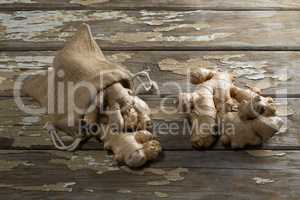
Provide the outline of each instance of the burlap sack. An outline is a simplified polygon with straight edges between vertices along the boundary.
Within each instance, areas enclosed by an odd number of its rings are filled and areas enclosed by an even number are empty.
[[[130,79],[132,76],[130,72],[119,66],[106,60],[102,52],[93,38],[89,26],[84,24],[71,40],[67,43],[63,49],[58,52],[54,59],[52,70],[48,71],[47,75],[40,75],[30,80],[26,80],[24,87],[25,93],[37,100],[41,105],[47,108],[51,123],[56,128],[74,137],[77,135],[78,130],[79,120],[83,118],[83,113],[74,111],[75,106],[83,110],[87,110],[90,105],[99,91],[119,81],[124,87],[131,88],[131,83]],[[85,87],[79,87],[76,91],[74,97],[74,104],[68,98],[68,93],[72,94],[72,91],[68,91],[68,84],[79,84],[84,82],[93,85],[97,92],[91,92]],[[49,77],[54,77],[54,81],[49,86],[48,81]],[[64,90],[59,91],[59,86],[64,85]]]

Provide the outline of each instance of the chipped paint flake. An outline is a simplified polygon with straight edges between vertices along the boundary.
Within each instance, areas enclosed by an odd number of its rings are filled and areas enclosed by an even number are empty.
[[[154,192],[155,195],[160,198],[167,198],[170,196],[166,193],[160,192]]]
[[[294,115],[295,114],[295,110],[291,107],[285,104],[277,104],[276,107],[276,115],[283,117],[288,116]]]
[[[107,57],[111,62],[122,63],[131,58],[134,54],[135,53],[127,53],[121,52],[123,53],[119,53],[113,54]]]
[[[128,16],[121,19],[119,21],[124,23],[131,24],[145,24],[151,26],[158,26],[163,25],[167,23],[180,22],[185,20],[182,18],[174,18],[174,15],[169,13],[165,13],[164,15],[154,16],[137,17],[133,16]]]
[[[151,26],[157,26],[162,25],[166,23],[177,22],[184,21],[184,19],[165,19],[157,20],[153,19],[150,21],[145,21],[141,23],[144,23]]]
[[[29,162],[30,161],[12,161],[4,160],[0,160],[0,171],[9,171],[21,165],[26,166],[24,167],[29,167],[34,166],[34,164]]]
[[[254,177],[253,180],[254,180],[256,184],[264,185],[264,184],[276,182],[274,180],[270,179],[263,178],[259,177]]]
[[[96,152],[90,152],[90,155],[88,156],[85,155],[84,152],[76,152],[76,154],[72,156],[68,159],[69,158],[63,159],[52,159],[51,158],[50,163],[57,164],[62,164],[67,165],[68,168],[74,171],[82,169],[89,169],[93,170],[99,175],[109,171],[114,171],[119,170],[119,168],[112,165],[114,164],[114,163],[111,157],[106,156],[106,158],[101,158],[97,156]]]
[[[15,40],[32,41],[36,42],[41,41],[64,41],[72,35],[78,26],[75,27],[71,25],[64,27],[65,23],[69,23],[83,21],[87,22],[92,21],[99,20],[97,21],[111,20],[123,18],[128,16],[124,12],[120,11],[93,12],[83,11],[78,11],[74,12],[70,11],[28,11],[24,12],[18,11],[12,14],[2,13],[0,15],[0,24],[6,28],[6,32],[0,32],[0,40]]]
[[[27,4],[36,3],[36,1],[30,0],[1,0],[0,3],[1,4],[7,4],[20,3],[24,4],[25,2]]]
[[[19,164],[20,166],[20,162],[16,161],[12,161],[0,160],[0,171],[8,171],[18,166]]]
[[[37,131],[31,130],[33,131],[25,131],[26,129],[30,127],[31,126],[24,125],[24,123],[20,120],[19,124],[24,126],[14,126],[12,130],[12,127],[8,126],[3,127],[3,131],[1,133],[1,137],[6,138],[12,139],[13,143],[12,142],[12,147],[25,148],[29,148],[35,145],[46,146],[52,146],[52,142],[49,139],[49,135],[48,135],[46,130],[42,129],[38,129]]]
[[[89,5],[93,4],[102,3],[109,2],[109,0],[71,0],[70,3],[78,4],[83,5]]]
[[[159,28],[155,28],[154,31],[159,32],[171,31],[173,30],[187,28],[192,28],[198,31],[203,30],[201,29],[209,28],[209,25],[205,23],[200,23],[202,24],[181,24],[173,25],[165,27]]]
[[[200,67],[204,67],[210,69],[215,69],[217,66],[214,64],[208,61],[204,60],[200,58],[196,58],[190,59],[186,61],[180,62],[174,59],[168,58],[160,61],[159,64],[160,69],[163,70],[171,71],[174,73],[182,75],[185,75],[189,72],[187,71],[192,71],[197,69]]]
[[[255,80],[255,82],[253,82],[253,80],[244,81],[246,85],[248,85],[252,87],[258,88],[258,89],[262,90],[270,88],[273,88],[279,85],[279,82],[271,78],[266,78],[259,80]]]
[[[72,192],[73,189],[68,187],[71,186],[72,186],[77,183],[72,182],[70,183],[62,183],[50,184],[46,184],[39,186],[18,186],[6,184],[0,184],[0,188],[10,188],[18,190],[27,191],[39,191],[48,192],[52,191],[59,192]]]
[[[202,35],[194,36],[196,35],[184,36],[163,36],[163,34],[159,32],[147,32],[127,33],[121,32],[109,37],[100,37],[97,39],[103,39],[108,40],[114,42],[118,42],[122,41],[127,42],[146,42],[155,41],[162,42],[166,41],[173,42],[207,42],[228,37],[232,35],[232,33],[215,33],[206,35]]]
[[[88,192],[93,193],[94,191],[94,189],[90,189],[88,188],[83,190],[86,192]]]
[[[125,166],[121,166],[120,169],[125,172],[130,174],[139,175],[141,176],[146,174],[149,173],[158,176],[160,176],[160,179],[152,181],[149,181],[145,184],[155,186],[166,185],[170,184],[172,182],[180,181],[184,180],[184,176],[181,174],[185,173],[184,174],[188,173],[188,169],[184,168],[178,168],[171,170],[166,170],[158,168],[153,168],[137,169],[139,170],[133,169],[128,168],[130,167]]]
[[[1,55],[0,53],[0,69],[43,69],[47,68],[51,64],[53,60],[53,56],[11,56]]]
[[[153,169],[147,171],[150,172],[154,174],[158,175],[162,175],[164,179],[162,180],[153,181],[147,182],[147,185],[154,185],[152,186],[165,185],[170,184],[172,182],[180,181],[184,180],[184,176],[182,176],[182,173],[184,173],[184,174],[188,173],[188,169],[186,168],[176,168],[176,169],[164,171],[165,172],[159,171],[159,173],[160,174],[157,174],[158,171],[152,170]]]
[[[0,77],[0,84],[1,84],[6,80],[8,79],[4,77]]]
[[[252,156],[255,157],[269,157],[276,156],[281,157],[286,155],[286,153],[282,152],[275,151],[269,150],[247,150],[246,152]]]
[[[107,39],[112,41],[113,42],[125,41],[126,42],[136,42],[151,41],[155,41],[159,39],[160,38],[162,38],[162,34],[161,33],[151,32],[147,32],[129,33],[125,33],[121,32],[114,35]]]
[[[237,77],[241,77],[246,79],[244,83],[260,89],[266,89],[271,87],[275,87],[280,84],[280,82],[286,81],[291,78],[288,74],[286,69],[279,69],[279,71],[274,72],[270,72],[266,69],[271,65],[266,61],[243,61],[235,60],[245,56],[242,54],[238,54],[236,55],[219,55],[205,56],[204,59],[211,60],[215,60],[222,66],[230,68],[232,73]]]
[[[22,124],[25,125],[31,125],[36,123],[40,121],[40,117],[38,116],[31,116],[27,117],[24,117],[22,120]]]
[[[171,182],[180,181],[184,180],[184,176],[181,176],[181,173],[188,173],[188,169],[186,168],[178,168],[173,170],[167,171],[167,173],[163,176],[169,181],[173,181]]]
[[[165,175],[166,173],[166,171],[162,169],[156,168],[147,168],[143,171],[146,173],[150,173],[156,175]]]
[[[151,181],[147,182],[147,185],[154,186],[161,186],[170,184],[170,181],[164,180],[159,180],[157,181]]]
[[[136,170],[132,169],[127,166],[123,165],[125,166],[121,166],[120,169],[130,174],[139,175],[144,175],[144,171],[142,170]]]
[[[265,71],[261,73],[256,73],[258,72],[257,71],[253,71],[248,74],[251,74],[252,72],[252,75],[248,75],[244,77],[251,80],[258,80],[266,78],[265,77],[264,73],[263,75],[262,73],[266,72]],[[246,70],[246,73],[244,69],[243,76],[245,73],[246,75],[248,71],[249,73],[249,70]]]
[[[132,191],[127,189],[120,189],[116,192],[124,194],[128,194],[132,193]]]
[[[214,33],[205,35],[200,35],[182,36],[167,36],[163,37],[159,40],[154,40],[157,41],[168,41],[185,42],[205,42],[214,41],[214,40],[226,38],[234,34],[232,33]]]

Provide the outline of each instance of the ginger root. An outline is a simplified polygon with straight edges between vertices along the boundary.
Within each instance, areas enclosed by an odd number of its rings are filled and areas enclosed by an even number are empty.
[[[190,113],[189,118],[192,124],[192,130],[191,139],[192,145],[196,148],[206,148],[215,143],[220,135],[220,141],[225,145],[234,148],[242,148],[248,145],[259,145],[270,138],[280,129],[282,122],[280,118],[275,115],[276,111],[272,97],[260,97],[259,93],[248,89],[243,89],[236,87],[233,83],[234,77],[230,74],[226,72],[218,72],[201,68],[190,74],[192,84],[197,84],[197,89],[192,93],[180,93],[178,96],[178,104],[179,111]]]
[[[102,125],[102,134],[100,138],[104,143],[104,148],[113,152],[115,161],[122,162],[131,167],[139,167],[143,165],[148,161],[151,161],[156,159],[161,151],[160,144],[152,134],[146,130],[151,124],[150,109],[146,103],[138,97],[133,95],[132,91],[118,82],[106,88],[102,94],[99,93],[99,96],[103,95],[105,103],[103,112],[99,112],[102,116],[98,116],[96,111],[85,115],[85,121],[88,123],[96,123]]]
[[[133,167],[139,167],[143,165],[148,161],[151,161],[157,158],[161,150],[160,144],[154,137],[151,133],[145,130],[141,130],[134,132],[128,133],[110,132],[105,132],[108,134],[103,135],[101,139],[104,143],[104,148],[108,150],[112,150],[114,154],[114,159],[119,162],[125,162],[128,166]]]
[[[149,127],[151,124],[150,113],[151,113],[150,109],[146,103],[138,97],[133,95],[131,90],[123,87],[121,83],[116,83],[109,87],[105,91],[105,97],[107,101],[108,107],[107,112],[111,111],[112,116],[110,117],[112,123],[117,123],[119,130],[129,129],[133,130],[138,129],[140,130]]]

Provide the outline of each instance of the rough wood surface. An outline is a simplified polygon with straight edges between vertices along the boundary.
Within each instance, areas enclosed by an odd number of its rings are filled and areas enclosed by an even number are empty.
[[[134,73],[149,68],[151,71],[150,75],[159,85],[161,95],[170,94],[176,95],[179,91],[189,91],[193,90],[194,86],[190,84],[186,78],[186,74],[190,68],[204,67],[230,71],[238,77],[236,83],[240,86],[248,85],[263,89],[263,93],[267,95],[282,96],[288,95],[297,97],[300,93],[299,81],[300,83],[300,73],[299,69],[300,59],[300,53],[289,51],[277,51],[273,52],[265,51],[192,51],[104,51],[107,58],[113,62],[116,62],[126,67]],[[15,80],[20,74],[29,70],[44,70],[51,65],[55,52],[43,51],[30,52],[0,52],[0,95],[11,96]]]
[[[222,10],[300,10],[300,2],[297,0],[254,0],[250,1],[234,0],[225,1],[221,0],[174,0],[150,0],[152,1],[144,0],[135,1],[133,0],[51,0],[53,1],[45,0],[0,0],[0,6],[1,4],[0,10],[39,10],[84,9],[97,9],[104,10],[102,9],[135,10],[141,9],[162,10],[194,10],[199,9]]]
[[[300,97],[299,85],[300,43],[300,0],[253,0],[249,1],[233,0],[150,0],[14,0],[0,0],[0,199],[22,199],[76,200],[87,199],[91,200],[138,199],[218,199],[299,200],[300,175],[300,109],[300,99],[291,97]],[[158,135],[164,150],[158,161],[150,164],[143,169],[133,170],[116,164],[98,141],[92,140],[82,146],[80,151],[73,153],[55,151],[43,126],[48,117],[27,114],[18,109],[11,96],[15,79],[22,73],[29,71],[46,70],[51,63],[55,53],[49,50],[59,50],[68,38],[72,36],[79,24],[84,22],[90,24],[97,41],[104,50],[112,50],[104,52],[111,61],[119,63],[133,72],[151,68],[151,76],[160,86],[160,96],[142,96],[152,109],[154,122],[153,132]],[[174,96],[180,91],[175,85],[165,83],[176,81],[182,91],[194,90],[185,78],[187,70],[195,67],[205,67],[231,71],[237,76],[237,85],[242,86],[250,85],[262,88],[265,95],[272,95],[276,97],[290,97],[289,99],[277,98],[279,113],[286,123],[287,130],[277,135],[261,147],[253,147],[256,151],[233,151],[225,149],[219,144],[207,151],[193,151],[189,139],[189,125],[186,114],[166,114],[161,110],[175,111]],[[38,107],[30,98],[24,98],[25,104],[34,107]],[[161,97],[172,95],[163,102]],[[63,141],[70,141],[70,137],[64,136]]]
[[[74,11],[30,11],[4,12],[0,13],[0,50],[54,50],[62,47],[64,41],[71,36],[79,25],[84,22],[90,24],[96,39],[103,49],[110,50],[114,49],[141,50],[173,49],[220,50],[264,49],[273,50],[300,50],[300,34],[299,27],[300,13],[295,11],[288,11],[284,12],[274,11],[208,11],[201,10],[193,11],[183,11],[179,12],[173,11],[99,11],[95,12],[87,10],[78,10]]]
[[[47,195],[47,199],[100,199],[147,199],[159,199],[163,196],[173,199],[244,199],[253,198],[261,200],[270,199],[279,199],[298,200],[300,194],[298,189],[300,185],[299,166],[299,152],[287,151],[285,156],[260,158],[252,157],[244,152],[165,152],[165,157],[158,162],[153,164],[142,170],[129,170],[128,168],[115,166],[111,160],[111,157],[100,151],[79,152],[75,154],[52,151],[1,151],[0,182],[0,199],[41,199]],[[268,181],[264,184],[258,184],[259,181]]]
[[[53,149],[53,147],[46,131],[42,128],[47,121],[47,117],[27,114],[21,111],[16,105],[12,98],[1,98],[0,103],[0,149]],[[164,149],[169,150],[191,150],[190,135],[191,126],[188,121],[186,114],[177,114],[175,105],[174,104],[174,98],[170,98],[164,101],[161,99],[145,97],[145,99],[151,108],[154,122],[152,132],[158,136]],[[300,138],[298,133],[300,116],[300,99],[277,99],[279,113],[286,123],[287,131],[286,131],[275,136],[261,147],[250,147],[256,149],[300,149]],[[103,149],[103,144],[101,144],[95,140],[91,140],[87,143],[83,144],[82,149]],[[24,99],[24,105],[37,106],[29,99]],[[212,149],[225,149],[222,145],[218,144]],[[64,135],[63,139],[67,142],[71,140],[71,138]],[[166,114],[163,110],[170,112]]]

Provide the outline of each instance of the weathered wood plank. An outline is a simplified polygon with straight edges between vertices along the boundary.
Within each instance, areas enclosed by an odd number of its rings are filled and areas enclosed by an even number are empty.
[[[150,75],[158,84],[160,88],[160,94],[176,94],[181,91],[190,91],[195,87],[190,84],[186,78],[187,71],[196,67],[204,67],[230,71],[238,77],[236,83],[240,86],[251,85],[263,89],[263,93],[267,95],[271,94],[277,96],[287,95],[294,96],[300,94],[300,89],[299,85],[300,79],[300,73],[299,69],[300,59],[300,53],[289,51],[245,51],[241,52],[235,51],[218,51],[214,52],[210,51],[104,51],[107,58],[113,62],[116,62],[126,67],[134,73],[149,68],[151,71]],[[52,62],[55,52],[34,52],[0,52],[0,95],[8,95],[12,96],[12,89],[14,84],[14,80],[22,73],[29,70],[45,70]]]
[[[171,11],[88,11],[36,11],[2,12],[0,15],[0,50],[52,50],[61,48],[65,40],[71,36],[81,23],[85,22],[91,25],[95,38],[102,48],[107,50],[116,49],[128,50],[139,49],[155,50],[162,49],[166,50],[171,49],[195,49],[199,50],[212,49],[226,50],[249,49],[272,49],[287,50],[291,49],[296,50],[300,50],[300,33],[299,29],[300,13],[295,11],[280,12],[272,11],[206,11],[202,10],[177,12]]]
[[[48,118],[39,116],[27,114],[23,112],[19,109],[11,98],[5,98],[0,101],[0,149],[53,149],[53,147],[46,131],[42,128]],[[152,99],[148,97],[145,99],[151,108],[153,113],[153,119],[154,123],[152,132],[157,135],[162,144],[163,148],[167,150],[190,150],[192,149],[189,138],[191,128],[187,119],[187,115],[183,114],[177,114],[174,102],[174,98],[164,99],[166,100],[154,98]],[[275,136],[261,147],[251,147],[255,149],[300,149],[300,138],[298,133],[300,116],[300,103],[299,99],[276,99],[282,105],[278,107],[285,122],[286,120],[287,131],[279,134]],[[94,140],[91,140],[82,146],[82,149],[103,149],[103,145]],[[217,144],[213,149],[224,149],[223,145]],[[25,99],[25,105],[33,105],[33,102]],[[70,137],[62,137],[66,142],[70,141]],[[172,113],[164,113],[163,109],[168,111]],[[290,115],[286,117],[285,115]]]
[[[221,0],[199,0],[195,1],[181,0],[164,1],[158,0],[150,0],[152,1],[142,0],[137,1],[131,0],[56,0],[52,1],[44,0],[0,0],[0,10],[6,11],[9,10],[44,10],[79,9],[101,9],[99,10],[107,9],[130,10],[144,9],[159,10],[194,10],[198,9],[221,10],[296,10],[300,9],[300,2],[297,0],[292,1],[290,0],[273,1],[269,0],[254,0],[250,1],[234,0],[230,0],[225,2]]]
[[[54,151],[32,152],[1,151],[1,168],[0,176],[1,182],[0,199],[45,199],[80,199],[84,198],[91,199],[135,199],[158,199],[162,194],[172,199],[226,199],[230,198],[239,199],[253,198],[258,199],[279,199],[298,200],[300,194],[298,189],[300,185],[299,166],[299,152],[287,152],[287,155],[282,157],[260,158],[251,157],[245,153],[241,152],[166,152],[164,158],[160,162],[154,163],[147,169],[135,171],[113,165],[111,158],[104,155],[102,151],[94,152],[77,152],[73,154]],[[273,182],[262,185],[257,184],[254,178],[268,179]]]
[[[163,155],[154,162],[149,163],[146,167],[155,168],[175,168],[179,167],[186,168],[192,168],[223,169],[235,169],[246,170],[250,169],[255,170],[300,170],[300,151],[267,151],[274,154],[263,157],[256,157],[244,151],[221,151],[165,151]],[[107,162],[107,165],[119,167],[123,164],[119,165],[113,161],[111,154],[105,151],[79,151],[71,152],[52,150],[0,150],[1,160],[12,161],[19,161],[21,166],[25,163],[39,164],[41,162],[47,162],[51,165],[60,165],[74,170],[89,169],[97,172],[97,170],[91,166],[84,166],[85,163],[93,159],[98,162],[103,164],[105,166],[103,162]],[[9,166],[2,165],[0,168],[0,174],[3,170]],[[65,162],[61,161],[56,160],[64,158]],[[6,169],[9,170],[14,170],[14,167]],[[136,169],[136,172],[143,169]],[[90,156],[90,160],[86,158]]]

